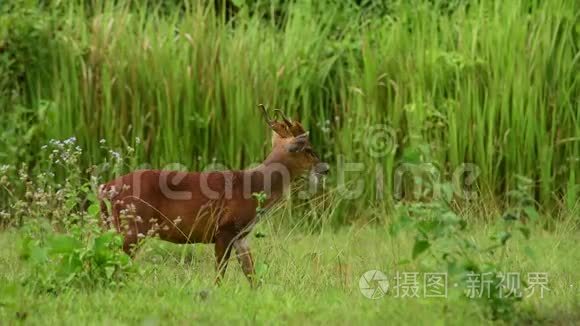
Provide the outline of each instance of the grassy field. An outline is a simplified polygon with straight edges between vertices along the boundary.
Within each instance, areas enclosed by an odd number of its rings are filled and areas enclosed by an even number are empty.
[[[0,0],[0,324],[119,324],[140,325],[209,323],[262,324],[480,324],[503,323],[571,324],[580,319],[580,196],[580,94],[579,1],[569,0],[533,1],[520,0],[306,1],[240,1],[233,17],[206,1],[110,1]],[[140,168],[199,170],[242,169],[260,162],[271,148],[270,136],[257,108],[259,102],[300,120],[310,133],[311,144],[332,169],[321,190],[307,193],[304,181],[293,187],[292,197],[268,215],[251,234],[260,287],[251,288],[233,257],[222,286],[215,286],[214,248],[208,245],[180,246],[149,239],[132,262],[120,249],[120,237],[100,228],[96,187],[113,177]],[[521,300],[503,296],[503,278],[509,271],[522,277],[512,284],[521,290],[538,286],[538,272],[548,290],[541,299],[537,293]],[[381,270],[390,282],[387,293],[372,300],[364,296],[366,271]],[[425,273],[447,273],[446,298],[426,298],[423,294]],[[418,276],[418,298],[399,298],[397,272]],[[478,299],[468,297],[473,275],[491,275],[491,283],[480,282],[474,289],[494,288]],[[383,283],[374,280],[369,287],[380,290]]]
[[[396,263],[411,256],[412,236],[403,233],[396,238],[389,236],[388,228],[383,226],[357,225],[334,232],[324,232],[308,234],[274,226],[280,223],[273,218],[261,224],[259,230],[267,237],[252,240],[262,284],[258,289],[250,289],[235,259],[231,260],[226,279],[220,287],[214,286],[213,248],[204,245],[181,246],[155,241],[148,243],[135,259],[143,274],[131,279],[121,288],[70,289],[62,293],[38,294],[34,288],[20,285],[26,269],[18,257],[18,232],[0,234],[1,283],[0,318],[7,324],[17,323],[21,319],[32,324],[177,324],[206,323],[267,324],[280,322],[291,324],[353,323],[438,324],[462,325],[468,322],[477,324],[488,323],[482,308],[469,300],[463,300],[450,293],[448,298],[412,298],[397,297],[392,278],[396,272],[430,271],[415,263],[401,266]],[[534,228],[532,235],[535,258],[531,258],[522,251],[527,242],[516,242],[509,246],[509,261],[502,267],[506,273],[548,272],[549,283],[543,299],[536,293],[521,304],[521,318],[539,323],[566,324],[579,320],[580,278],[577,272],[580,255],[577,244],[580,238],[576,229],[566,226],[550,232]],[[374,300],[364,297],[359,290],[359,279],[365,271],[374,269],[382,271],[389,277],[391,288],[384,297]],[[469,231],[479,240],[484,241],[493,230],[486,224],[474,224]]]

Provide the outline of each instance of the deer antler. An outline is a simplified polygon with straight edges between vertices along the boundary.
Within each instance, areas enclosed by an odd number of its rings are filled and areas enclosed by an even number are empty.
[[[297,121],[292,122],[284,113],[283,111],[278,109],[274,109],[274,112],[283,120],[287,127],[291,135],[295,137],[301,135],[305,133],[304,129],[301,124]]]
[[[286,126],[282,123],[274,120],[269,117],[266,107],[262,104],[259,104],[258,107],[262,110],[264,118],[269,127],[276,133],[281,137],[284,138],[292,136],[290,128]],[[287,124],[290,122],[286,120],[285,119],[285,123]]]
[[[258,108],[262,110],[264,119],[269,126],[272,127],[272,123],[273,123],[268,114],[267,111],[266,107],[262,104],[258,104]]]
[[[281,118],[288,127],[288,128],[292,128],[292,123],[286,116],[282,110],[278,109],[274,109],[274,112],[277,113],[278,116],[281,117]]]

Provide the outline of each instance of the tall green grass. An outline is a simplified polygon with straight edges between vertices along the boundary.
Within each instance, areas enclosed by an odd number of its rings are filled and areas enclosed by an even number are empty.
[[[21,144],[30,155],[3,153],[7,163],[20,163],[25,156],[29,161],[45,139],[75,136],[86,150],[85,165],[101,160],[105,154],[99,147],[100,138],[115,147],[136,147],[138,160],[159,168],[176,161],[195,171],[215,161],[233,168],[242,168],[262,159],[268,149],[268,134],[255,105],[264,103],[301,119],[311,132],[315,146],[327,161],[363,162],[364,172],[346,174],[346,182],[364,181],[364,196],[344,204],[355,212],[368,206],[392,203],[395,173],[401,163],[434,163],[447,181],[462,163],[474,163],[480,170],[476,185],[483,192],[503,201],[507,192],[517,188],[521,176],[532,180],[532,195],[546,208],[577,205],[580,180],[578,166],[580,157],[579,62],[579,5],[574,0],[516,1],[465,1],[450,9],[443,1],[394,1],[385,16],[344,4],[298,1],[289,3],[284,17],[265,19],[243,10],[232,20],[226,22],[209,7],[194,1],[183,10],[157,10],[154,6],[97,1],[90,13],[75,2],[44,7],[42,13],[50,17],[49,35],[38,47],[44,50],[26,69],[21,97],[3,112],[2,125],[13,128],[15,119],[27,121],[24,125],[36,129],[33,139]],[[394,138],[395,150],[369,156],[369,142],[386,128]],[[376,190],[377,172],[384,180],[384,190]],[[29,108],[32,113],[17,114],[19,106]],[[337,171],[328,183],[335,183]]]

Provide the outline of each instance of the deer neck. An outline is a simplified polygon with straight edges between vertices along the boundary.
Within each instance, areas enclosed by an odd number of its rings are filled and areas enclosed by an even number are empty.
[[[271,153],[262,164],[245,172],[250,174],[251,188],[253,193],[259,193],[264,192],[269,198],[276,200],[280,198],[289,187],[291,183],[299,174],[284,158],[282,155],[277,155],[277,153]]]

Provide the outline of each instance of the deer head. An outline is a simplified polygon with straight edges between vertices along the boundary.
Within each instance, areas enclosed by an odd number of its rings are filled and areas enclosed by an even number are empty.
[[[269,157],[286,166],[295,175],[309,171],[317,177],[328,173],[329,169],[328,164],[322,162],[310,143],[308,134],[300,123],[296,121],[292,121],[286,117],[282,111],[278,110],[274,110],[280,120],[275,120],[270,118],[265,107],[260,104],[259,106],[263,113],[265,121],[272,131],[272,152]]]

